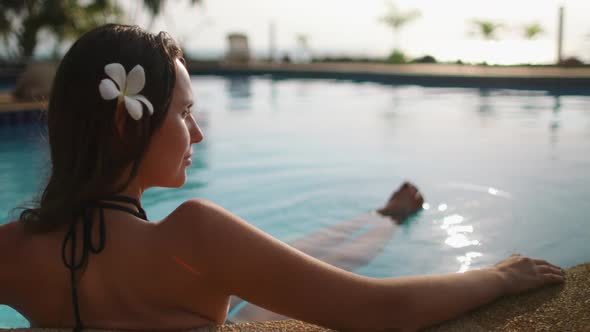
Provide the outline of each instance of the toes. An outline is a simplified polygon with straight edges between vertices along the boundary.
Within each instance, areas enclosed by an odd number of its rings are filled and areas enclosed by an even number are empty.
[[[419,191],[417,187],[413,184],[409,182],[404,183],[406,184],[405,189],[410,191],[413,195],[414,194]]]
[[[400,186],[400,187],[397,191],[393,192],[388,201],[390,202],[401,195],[403,196],[401,197],[407,198],[414,201],[415,202],[419,202],[419,204],[423,204],[423,199],[417,187],[410,182],[406,181]]]
[[[398,195],[399,191],[400,190],[393,192],[389,199],[388,198],[388,202],[389,202],[393,201]]]
[[[412,195],[416,195],[414,194],[418,191],[417,187],[412,184],[408,182],[405,182],[400,191],[401,192],[408,192]]]
[[[417,192],[415,196],[417,205],[419,206],[417,207],[421,207],[424,202],[424,199],[420,192]]]
[[[388,201],[391,201],[405,191],[410,187],[410,183],[406,181],[395,191],[393,192]]]

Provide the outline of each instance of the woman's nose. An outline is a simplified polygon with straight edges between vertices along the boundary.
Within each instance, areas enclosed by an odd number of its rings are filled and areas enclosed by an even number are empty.
[[[191,125],[190,132],[191,144],[199,143],[199,142],[203,140],[204,137],[202,132],[195,119],[191,115]]]

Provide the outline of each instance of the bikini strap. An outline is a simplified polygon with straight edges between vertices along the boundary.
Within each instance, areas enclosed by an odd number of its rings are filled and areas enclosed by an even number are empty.
[[[97,254],[104,250],[106,239],[106,235],[103,209],[107,209],[118,210],[129,213],[144,220],[148,221],[145,211],[141,206],[139,202],[133,198],[121,195],[116,195],[109,198],[90,202],[84,205],[78,213],[74,213],[73,220],[67,232],[62,245],[62,260],[64,264],[70,271],[70,276],[72,288],[72,298],[76,323],[75,332],[80,332],[84,328],[81,320],[77,292],[77,284],[75,278],[75,272],[79,269],[86,265],[88,257],[90,252]],[[80,260],[76,263],[76,240],[77,228],[79,217],[82,219],[82,229],[83,233],[82,254]],[[92,242],[92,236],[93,222],[92,213],[94,208],[99,208],[99,242],[96,247]],[[138,211],[135,211],[127,207],[112,203],[103,201],[115,201],[134,204]],[[67,242],[71,242],[70,260],[68,261],[66,253]]]

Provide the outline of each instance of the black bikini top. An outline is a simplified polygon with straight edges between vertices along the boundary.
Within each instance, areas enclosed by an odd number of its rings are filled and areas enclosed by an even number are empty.
[[[126,212],[144,220],[148,220],[145,212],[138,201],[130,197],[118,195],[103,200],[110,201],[115,201],[134,204],[139,213],[127,207],[111,203],[100,201],[94,201],[84,206],[79,215],[75,216],[67,232],[62,245],[62,260],[65,266],[70,270],[72,290],[72,296],[74,311],[76,322],[75,332],[80,332],[84,328],[81,321],[77,295],[77,289],[75,277],[75,272],[86,264],[88,258],[89,252],[96,254],[100,253],[105,247],[106,236],[103,209],[112,209]],[[92,242],[92,236],[93,222],[92,213],[95,207],[99,209],[99,242],[97,247]],[[83,236],[82,251],[82,255],[78,262],[75,261],[76,255],[76,243],[77,225],[80,218],[81,215]],[[68,242],[71,242],[71,249],[69,262],[66,256],[66,247]]]

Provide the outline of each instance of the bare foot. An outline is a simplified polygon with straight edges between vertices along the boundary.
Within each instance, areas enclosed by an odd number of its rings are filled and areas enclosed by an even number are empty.
[[[424,199],[416,186],[408,182],[404,182],[400,188],[395,192],[392,195],[389,200],[383,208],[377,210],[380,214],[391,217],[399,223],[403,222],[407,218],[421,209]]]

